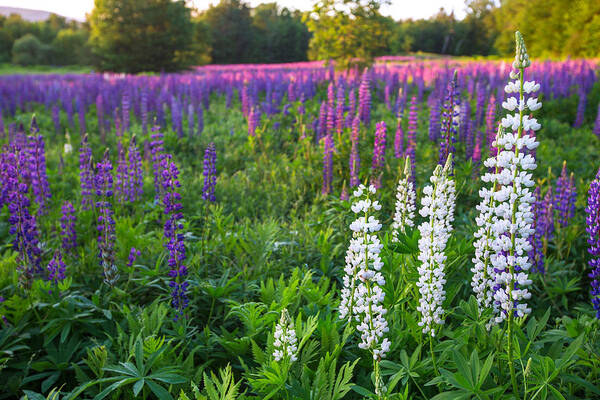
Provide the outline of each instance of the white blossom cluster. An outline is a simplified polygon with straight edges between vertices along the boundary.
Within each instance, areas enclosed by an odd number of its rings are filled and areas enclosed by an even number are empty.
[[[398,230],[405,234],[405,226],[414,227],[414,216],[416,197],[414,186],[410,178],[411,176],[411,168],[410,159],[408,156],[405,161],[403,176],[399,181],[397,188],[395,211],[392,226],[392,242],[398,242]]]
[[[423,196],[421,204],[420,214],[427,219],[418,227],[421,234],[418,244],[420,252],[418,258],[421,263],[418,270],[420,276],[417,284],[420,294],[419,305],[416,309],[423,315],[418,325],[423,327],[423,333],[429,333],[434,337],[436,332],[436,325],[444,325],[442,304],[445,299],[445,292],[444,285],[446,281],[444,270],[446,256],[444,252],[451,232],[456,198],[455,183],[451,178],[452,160],[452,154],[450,154],[444,167],[438,165],[430,179],[431,183],[423,189]]]
[[[381,210],[379,202],[370,198],[377,192],[373,186],[366,187],[361,184],[353,194],[355,201],[350,209],[359,217],[349,225],[353,235],[346,256],[345,275],[343,279],[344,286],[341,293],[340,318],[356,322],[361,336],[360,348],[371,350],[374,359],[379,360],[389,351],[390,343],[388,339],[383,337],[388,330],[388,324],[384,317],[387,311],[383,306],[384,294],[382,287],[386,282],[380,271],[383,265],[379,254],[383,246],[375,233],[383,227],[371,212]]]
[[[481,177],[482,181],[491,184],[491,188],[484,187],[480,189],[479,193],[481,200],[476,207],[480,214],[476,217],[477,230],[474,234],[475,240],[474,245],[475,251],[475,255],[472,261],[474,265],[471,270],[473,274],[471,285],[476,296],[477,302],[480,310],[488,308],[492,305],[492,301],[494,280],[494,271],[491,259],[494,244],[497,237],[494,227],[497,221],[496,210],[497,201],[494,195],[498,188],[497,175],[499,171],[497,156],[490,158],[484,162],[484,166],[488,168],[488,172]],[[504,131],[500,125],[495,138],[500,139]],[[501,154],[501,149],[497,147],[500,140],[493,142],[496,147],[497,155]]]
[[[275,339],[273,344],[275,349],[273,354],[275,361],[279,362],[283,359],[289,357],[290,361],[297,361],[297,338],[293,322],[290,317],[288,312],[285,308],[282,312],[279,323],[275,326],[274,339]]]
[[[542,104],[532,95],[541,88],[538,83],[523,81],[524,69],[531,64],[521,34],[516,32],[517,50],[513,65],[518,71],[511,72],[510,76],[513,81],[506,85],[505,90],[506,94],[517,93],[519,98],[510,97],[501,105],[510,112],[518,110],[515,114],[509,114],[502,119],[500,128],[494,144],[498,149],[498,155],[485,161],[485,166],[493,170],[481,178],[492,185],[491,189],[484,189],[480,192],[483,206],[478,207],[480,214],[476,221],[479,228],[475,245],[476,252],[473,283],[472,284],[481,306],[490,306],[488,297],[493,296],[492,305],[495,316],[488,326],[500,323],[513,313],[514,316],[523,317],[531,311],[524,302],[532,296],[526,288],[532,283],[527,274],[531,266],[528,254],[530,249],[529,236],[535,232],[532,228],[533,216],[531,205],[535,199],[530,188],[534,185],[531,172],[537,167],[534,157],[524,150],[533,150],[539,145],[534,136],[524,135],[525,131],[538,131],[541,127],[535,118],[524,115],[527,110],[534,111],[540,108]]]

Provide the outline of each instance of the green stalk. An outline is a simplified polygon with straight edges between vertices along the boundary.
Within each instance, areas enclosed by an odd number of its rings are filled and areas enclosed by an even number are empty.
[[[513,362],[513,312],[512,307],[509,311],[508,324],[508,358],[509,368],[514,395],[519,399],[520,398],[516,379],[516,375]],[[521,137],[523,126],[523,109],[521,109],[520,104],[524,101],[523,94],[523,82],[524,68],[519,68],[519,78],[520,82],[519,97],[519,114],[520,120],[517,135],[517,140]],[[511,242],[510,255],[514,257],[516,232],[511,232]],[[512,208],[511,223],[514,225],[516,221],[516,212],[517,202],[515,201]],[[508,290],[508,297],[512,300],[512,282],[507,286]],[[515,157],[517,157],[519,153],[519,148],[515,144]],[[510,270],[511,276],[514,276],[514,266],[510,266]],[[516,187],[513,183],[513,194],[516,194]],[[513,177],[513,182],[517,174],[517,170],[516,168]]]

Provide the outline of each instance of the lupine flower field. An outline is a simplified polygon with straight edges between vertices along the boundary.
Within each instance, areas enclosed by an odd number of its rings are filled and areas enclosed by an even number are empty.
[[[87,74],[59,75],[4,75],[0,82],[0,399],[315,399],[600,399],[600,85],[598,60],[545,61],[527,52],[526,39],[515,33],[515,59],[495,62],[386,56],[367,69],[340,72],[320,62],[267,65],[228,65],[200,67],[190,72],[152,75]]]

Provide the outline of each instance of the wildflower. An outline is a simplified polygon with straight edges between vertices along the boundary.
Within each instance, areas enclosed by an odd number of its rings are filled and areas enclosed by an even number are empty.
[[[420,252],[418,258],[421,263],[418,269],[420,277],[417,283],[420,294],[420,304],[417,308],[422,317],[418,325],[423,327],[423,333],[429,333],[433,337],[436,333],[437,325],[444,324],[443,316],[444,310],[442,306],[445,299],[445,291],[444,286],[446,282],[444,270],[446,256],[444,251],[451,232],[456,198],[454,181],[450,178],[452,165],[452,155],[450,154],[443,168],[439,164],[430,179],[431,185],[426,186],[423,190],[424,197],[421,201],[422,207],[420,211],[420,215],[428,219],[419,226],[421,237],[418,244]]]
[[[131,203],[141,199],[143,192],[143,177],[142,160],[136,141],[136,136],[134,135],[131,140],[128,151],[127,166],[127,183],[126,181],[127,188],[126,192],[128,195],[128,199]]]
[[[407,146],[406,153],[409,157],[411,161],[411,167],[412,175],[411,179],[414,185],[416,178],[415,174],[416,158],[416,143],[417,121],[418,116],[417,113],[417,99],[413,96],[411,100],[409,115],[408,132],[408,142]]]
[[[452,79],[449,83],[446,96],[443,107],[441,127],[441,139],[438,165],[443,165],[446,161],[450,153],[455,153],[455,146],[459,115],[458,108],[460,105],[460,95],[457,83],[457,73],[455,70]]]
[[[349,159],[350,179],[350,186],[354,187],[359,185],[360,155],[358,149],[358,145],[360,125],[360,121],[358,116],[356,116],[353,121],[352,126],[352,132],[351,139],[352,145]]]
[[[382,306],[385,295],[381,287],[386,283],[381,271],[383,264],[379,255],[382,246],[375,232],[381,230],[381,223],[370,213],[381,209],[379,202],[371,200],[371,196],[375,195],[376,191],[373,186],[360,185],[353,193],[355,200],[351,208],[354,213],[360,216],[350,224],[350,229],[354,232],[346,256],[345,275],[343,279],[344,285],[339,308],[340,318],[358,322],[357,330],[361,333],[361,341],[358,348],[370,350],[374,360],[378,361],[385,356],[390,347],[390,341],[382,336],[389,330],[384,316],[388,311]]]
[[[39,247],[39,233],[36,220],[30,212],[31,203],[28,196],[29,190],[27,172],[27,158],[22,151],[16,150],[6,154],[3,168],[6,170],[2,184],[7,186],[8,191],[6,201],[10,215],[8,221],[10,225],[9,234],[14,236],[12,244],[17,253],[17,266],[19,274],[19,283],[24,289],[31,286],[34,274],[41,271],[40,264],[41,249]]]
[[[157,201],[163,197],[162,172],[162,160],[165,156],[164,151],[164,147],[163,134],[159,130],[159,125],[154,125],[151,129],[153,133],[151,134],[150,149],[151,154],[152,168],[154,174],[155,200]]]
[[[177,192],[180,186],[179,177],[179,171],[175,164],[171,159],[170,155],[166,155],[161,161],[161,183],[163,187],[163,200],[164,212],[168,217],[164,226],[164,236],[167,242],[165,246],[169,253],[168,263],[170,268],[169,275],[171,279],[169,283],[171,290],[171,306],[176,311],[175,321],[183,316],[184,309],[187,308],[189,301],[187,295],[187,290],[189,283],[185,279],[188,274],[188,270],[184,263],[186,256],[184,240],[181,231],[183,227],[181,220],[183,216],[181,212],[182,207],[181,202],[181,195]]]
[[[34,135],[28,137],[27,143],[29,178],[31,188],[37,203],[43,213],[46,208],[46,203],[47,199],[51,198],[50,188],[47,176],[46,169],[45,144],[43,136],[34,134]],[[37,125],[35,125],[35,117],[34,117],[31,124],[36,126],[32,131],[37,133]]]
[[[79,152],[80,167],[80,173],[79,171],[80,178],[81,194],[82,198],[81,202],[83,210],[87,210],[93,205],[94,177],[94,173],[92,169],[92,151],[88,141],[88,135],[84,134]]]
[[[48,275],[48,280],[53,283],[56,284],[60,282],[65,279],[65,274],[66,266],[63,261],[61,253],[57,250],[54,254],[53,257],[47,267]]]
[[[400,115],[397,119],[397,123],[396,128],[394,144],[394,152],[395,158],[399,158],[403,157],[404,149],[404,133],[402,127],[402,118]]]
[[[128,256],[128,261],[127,266],[131,268],[137,259],[137,257],[141,255],[141,252],[134,247],[131,247],[130,252]]]
[[[273,344],[275,349],[273,353],[274,359],[278,362],[284,359],[288,359],[292,362],[297,361],[297,352],[298,350],[296,333],[293,322],[286,308],[284,309],[281,314],[280,322],[276,324],[274,335],[274,340]]]
[[[61,229],[60,233],[62,245],[62,249],[65,251],[70,251],[74,249],[77,245],[77,237],[75,229],[76,216],[75,215],[75,210],[73,206],[70,202],[63,202],[61,208],[62,214],[60,220],[60,225]]]
[[[371,182],[376,189],[381,188],[381,176],[383,172],[383,168],[385,163],[385,150],[386,144],[387,128],[385,122],[382,121],[376,124],[376,128],[372,164],[372,171]]]
[[[491,262],[494,267],[493,285],[494,299],[493,307],[495,318],[490,322],[498,324],[508,318],[510,327],[513,317],[522,317],[532,312],[524,301],[532,297],[526,287],[532,283],[527,274],[532,264],[527,254],[531,249],[529,238],[534,231],[532,228],[533,216],[531,205],[534,199],[530,189],[534,184],[531,173],[537,166],[534,157],[530,154],[525,154],[525,150],[534,150],[538,145],[533,135],[523,135],[524,131],[532,130],[536,131],[541,127],[536,119],[524,115],[528,104],[525,93],[532,94],[540,88],[535,82],[526,82],[521,86],[524,76],[525,69],[530,63],[522,36],[517,32],[517,51],[513,66],[520,69],[510,74],[513,81],[506,85],[506,93],[519,93],[519,99],[508,100],[502,105],[510,110],[512,102],[517,101],[517,114],[509,114],[503,118],[501,123],[504,128],[510,128],[513,132],[507,132],[496,138],[497,145],[499,152],[496,159],[489,159],[486,164],[489,168],[498,167],[494,179],[500,187],[493,195],[498,203],[494,211],[496,219],[494,223],[495,239],[493,245],[494,252],[491,256]],[[509,359],[512,359],[511,345],[509,341]]]
[[[204,183],[202,197],[205,200],[212,202],[216,201],[215,193],[216,181],[217,177],[216,176],[217,171],[216,168],[216,157],[217,159],[216,151],[214,143],[210,143],[205,152],[203,170],[204,179]]]
[[[566,160],[563,165],[560,177],[556,180],[556,193],[554,199],[554,207],[558,212],[558,222],[561,227],[567,227],[570,219],[574,216],[575,211],[576,193],[576,186],[575,188],[573,173],[570,177],[567,175]]]
[[[586,218],[586,231],[588,235],[588,245],[589,243],[588,253],[592,256],[588,264],[592,270],[588,275],[591,280],[591,288],[590,293],[592,300],[592,304],[596,312],[596,318],[600,320],[600,168],[595,178],[591,183],[588,193],[588,204],[586,208],[587,217]]]
[[[361,78],[361,82],[359,88],[359,99],[358,114],[361,122],[367,126],[370,124],[371,103],[370,80],[369,72],[366,68],[363,73]]]
[[[326,134],[323,140],[324,145],[323,150],[323,173],[322,194],[326,195],[331,192],[332,176],[333,160],[332,162],[333,150],[333,139],[331,134]]]
[[[412,175],[411,170],[410,159],[406,156],[404,169],[402,178],[398,182],[396,198],[395,210],[392,227],[392,242],[398,242],[398,230],[405,234],[405,226],[414,227],[414,216],[416,196],[413,183],[410,179]]]
[[[99,215],[97,220],[98,240],[98,244],[100,264],[104,272],[104,282],[111,287],[115,285],[119,277],[118,269],[115,263],[114,247],[116,238],[115,233],[115,222],[113,216],[112,205],[110,201],[113,195],[113,184],[112,171],[113,167],[110,161],[108,149],[104,153],[102,161],[96,164],[97,173],[95,179],[96,194],[98,199],[96,206]]]

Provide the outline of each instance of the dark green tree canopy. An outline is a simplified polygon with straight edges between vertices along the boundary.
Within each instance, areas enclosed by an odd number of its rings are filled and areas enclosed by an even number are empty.
[[[310,42],[309,57],[315,59],[335,60],[337,69],[346,69],[354,67],[361,68],[372,63],[374,57],[386,53],[390,32],[387,28],[386,20],[379,12],[380,7],[384,0],[318,0],[315,4],[312,11],[305,19],[309,30],[313,35]]]
[[[187,67],[194,62],[190,54],[193,50],[195,31],[190,12],[183,1],[159,0],[95,0],[95,7],[90,17],[91,33],[90,41],[96,60],[97,67],[103,70],[108,70],[133,73],[144,71],[172,71]]]

